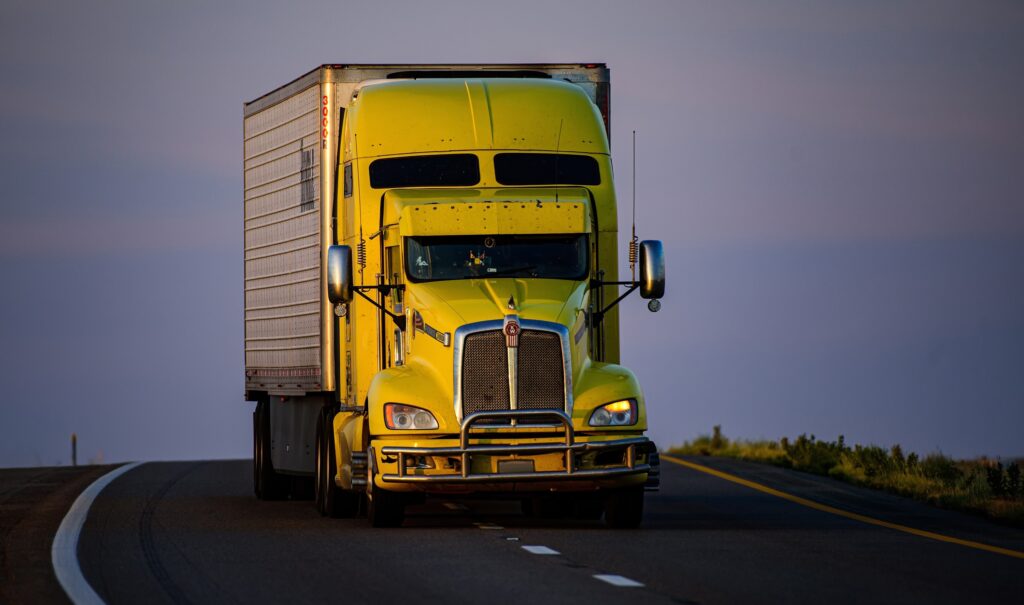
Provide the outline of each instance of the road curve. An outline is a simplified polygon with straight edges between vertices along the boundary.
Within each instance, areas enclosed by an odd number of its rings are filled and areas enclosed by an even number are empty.
[[[648,495],[644,526],[634,531],[610,530],[595,522],[522,517],[517,502],[436,500],[410,510],[403,529],[370,529],[364,519],[330,520],[319,517],[311,502],[259,502],[252,496],[250,461],[147,463],[114,480],[96,499],[80,537],[79,560],[86,578],[107,603],[318,602],[374,603],[409,602],[464,603],[728,603],[829,602],[943,603],[1018,602],[1024,592],[1024,560],[873,525],[808,507],[683,466],[664,463],[662,492]],[[1024,553],[1024,531],[1002,527],[971,516],[935,509],[916,502],[788,470],[727,460],[699,459],[700,463],[805,499],[874,519]]]

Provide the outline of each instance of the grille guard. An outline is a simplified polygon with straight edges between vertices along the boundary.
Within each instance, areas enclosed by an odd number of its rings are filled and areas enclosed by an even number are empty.
[[[398,474],[383,474],[380,479],[385,482],[414,483],[481,483],[559,480],[596,480],[648,472],[652,469],[649,464],[636,464],[637,446],[645,446],[651,442],[645,436],[597,442],[576,442],[571,420],[565,413],[555,410],[504,410],[475,412],[461,422],[459,447],[419,447],[385,446],[380,449],[382,456],[397,456]],[[547,419],[559,421],[564,428],[564,443],[490,445],[470,445],[471,429],[475,423],[491,419]],[[563,452],[566,470],[517,473],[471,473],[471,456],[476,455],[507,455],[547,453]],[[460,473],[426,475],[407,475],[405,464],[406,456],[458,456],[461,461]],[[625,447],[626,465],[595,469],[575,469],[574,453]]]

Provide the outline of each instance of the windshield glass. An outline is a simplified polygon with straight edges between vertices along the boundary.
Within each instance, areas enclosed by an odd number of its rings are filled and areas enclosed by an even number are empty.
[[[406,270],[411,281],[422,281],[509,277],[524,277],[581,280],[586,277],[588,269],[587,238],[585,234],[551,235],[439,236],[406,238]]]

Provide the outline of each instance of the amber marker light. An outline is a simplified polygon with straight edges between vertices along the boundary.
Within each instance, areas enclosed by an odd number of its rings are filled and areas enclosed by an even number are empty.
[[[622,400],[606,404],[594,410],[589,421],[589,426],[626,426],[636,424],[637,420],[636,403],[632,398],[627,400]]]

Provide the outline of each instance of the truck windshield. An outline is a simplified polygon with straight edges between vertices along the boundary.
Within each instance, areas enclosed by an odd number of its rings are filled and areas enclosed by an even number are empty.
[[[412,282],[444,280],[510,277],[523,277],[583,280],[588,272],[588,248],[586,234],[563,235],[499,235],[406,237],[406,267],[409,278]]]

